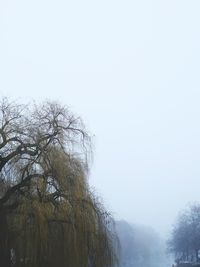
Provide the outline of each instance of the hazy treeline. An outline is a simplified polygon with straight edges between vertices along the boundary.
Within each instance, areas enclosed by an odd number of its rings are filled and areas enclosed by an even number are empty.
[[[88,174],[89,166],[88,161],[91,151],[91,138],[80,117],[76,116],[66,107],[54,102],[45,102],[41,104],[25,105],[12,102],[5,98],[0,101],[0,266],[7,267],[68,267],[112,267],[119,263],[119,267],[170,267],[170,256],[166,254],[166,244],[152,228],[140,225],[130,224],[125,221],[115,221],[110,214],[91,190],[88,181]],[[173,253],[178,261],[189,261],[198,262],[200,257],[200,204],[196,204],[183,211],[174,226],[171,237],[168,243],[168,249]]]
[[[200,262],[200,204],[198,203],[194,203],[196,204],[191,205],[182,212],[180,214],[173,228],[170,240],[168,242],[168,247],[170,251],[170,252],[174,253],[174,256],[177,262],[182,261]]]
[[[120,257],[120,267],[161,267],[170,266],[167,263],[165,243],[159,236],[152,228],[140,225],[132,225],[124,221],[116,221],[116,229],[120,242],[120,251],[121,249]]]

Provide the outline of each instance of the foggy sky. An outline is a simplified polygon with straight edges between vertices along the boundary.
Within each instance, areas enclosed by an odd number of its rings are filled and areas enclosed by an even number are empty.
[[[46,98],[60,101],[70,107],[76,114],[81,115],[90,131],[94,136],[94,161],[91,167],[90,183],[104,200],[105,205],[111,210],[116,218],[122,218],[134,223],[150,225],[164,235],[168,232],[178,213],[189,202],[200,201],[200,49],[200,2],[196,0],[187,1],[183,0],[151,0],[134,0],[68,1],[36,0],[32,1],[22,0],[0,0],[0,94],[22,101],[41,101]]]

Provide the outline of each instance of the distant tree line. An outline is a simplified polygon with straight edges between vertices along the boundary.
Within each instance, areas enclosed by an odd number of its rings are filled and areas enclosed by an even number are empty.
[[[12,102],[7,99],[2,99],[0,106],[0,266],[5,267],[100,267],[112,266],[115,262],[116,256],[113,244],[115,237],[113,233],[112,218],[97,198],[90,190],[87,179],[88,173],[88,156],[90,149],[90,137],[80,117],[74,115],[65,107],[55,102],[46,102],[40,105],[23,105]]]
[[[184,261],[199,262],[200,260],[200,204],[196,203],[192,205],[191,205],[185,210],[180,214],[173,228],[172,234],[170,239],[168,243],[168,247],[170,252],[174,253],[177,262]]]
[[[138,225],[133,224],[133,226],[125,221],[116,221],[116,228],[117,232],[120,242],[120,258],[119,263],[120,267],[158,267],[163,266],[161,267],[169,266],[166,261],[165,248],[165,243],[154,230],[150,227]]]

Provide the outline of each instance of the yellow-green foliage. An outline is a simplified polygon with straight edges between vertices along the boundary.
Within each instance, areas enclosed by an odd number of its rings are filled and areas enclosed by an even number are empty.
[[[109,224],[112,220],[100,203],[96,200],[94,195],[90,192],[86,177],[87,173],[79,160],[56,149],[50,149],[38,164],[41,172],[45,174],[43,177],[36,178],[29,183],[29,192],[19,197],[19,207],[9,215],[8,220],[10,232],[11,247],[15,254],[15,265],[18,267],[77,267],[103,267],[112,266],[116,261],[115,252],[113,246],[113,232],[109,229]]]

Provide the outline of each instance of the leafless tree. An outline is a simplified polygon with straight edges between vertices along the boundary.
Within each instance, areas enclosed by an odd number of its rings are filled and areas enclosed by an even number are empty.
[[[200,206],[198,203],[194,203],[196,204],[191,205],[180,214],[176,223],[173,228],[171,238],[168,243],[169,246],[169,250],[174,253],[176,258],[178,259],[185,260],[190,260],[194,261],[199,262],[200,240]]]

